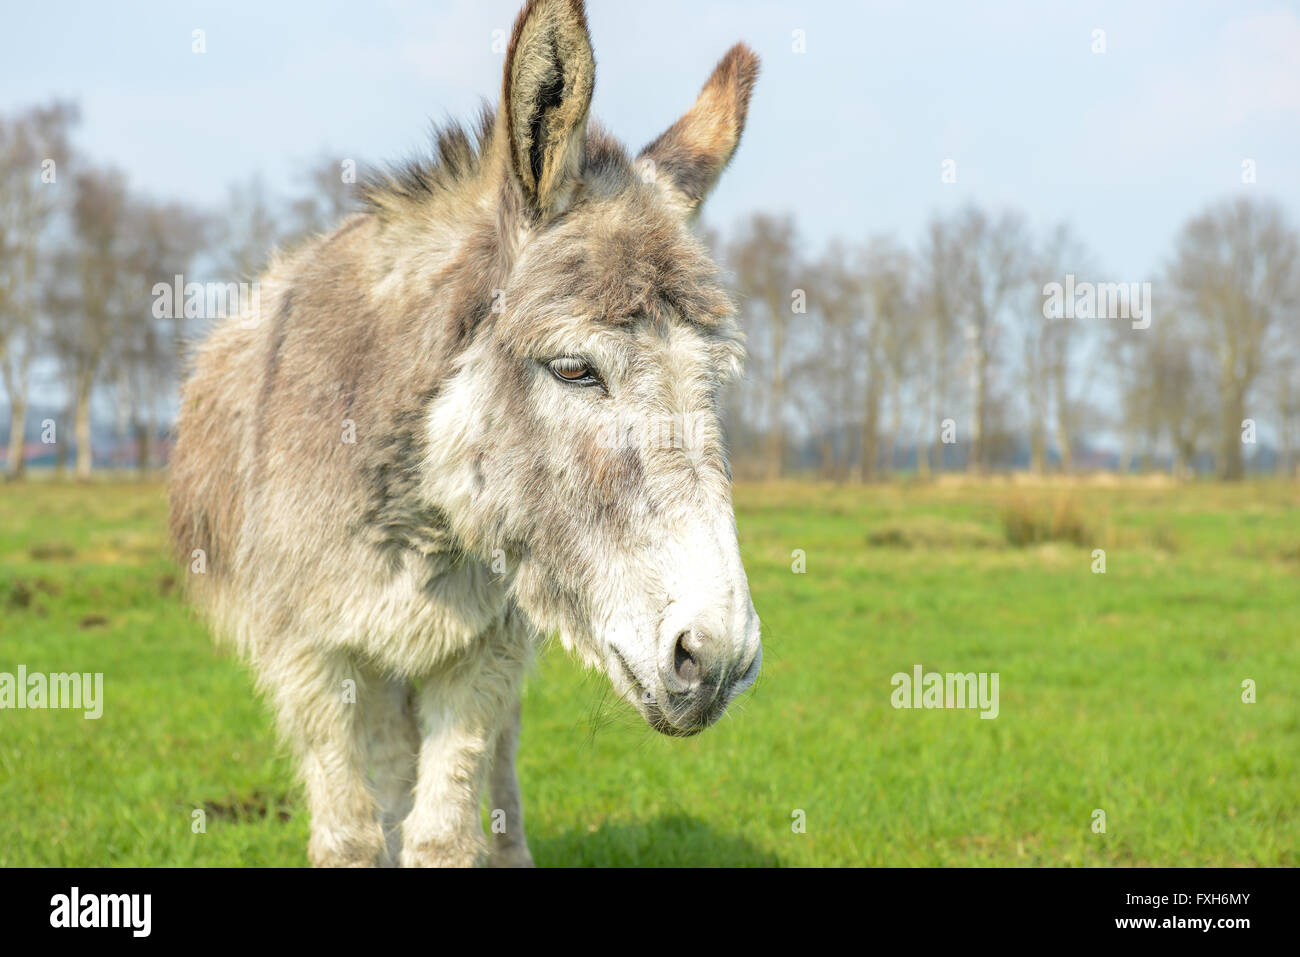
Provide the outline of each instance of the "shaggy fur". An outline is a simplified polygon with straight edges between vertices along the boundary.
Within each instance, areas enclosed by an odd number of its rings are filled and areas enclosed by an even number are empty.
[[[366,208],[329,235],[275,261],[261,280],[260,309],[219,326],[201,347],[183,393],[171,482],[171,532],[198,607],[251,663],[299,760],[313,820],[309,857],[315,865],[530,864],[514,767],[521,679],[538,635],[554,631],[586,663],[601,668],[653,727],[670,734],[692,734],[715,720],[759,671],[759,632],[736,542],[716,395],[744,355],[731,304],[687,220],[736,147],[758,61],[742,45],[728,52],[689,113],[647,149],[657,174],[649,179],[613,140],[587,123],[595,66],[579,0],[531,0],[514,27],[499,113],[484,112],[473,135],[454,125],[439,134],[433,160],[388,174],[368,187]],[[666,417],[691,420],[690,443],[609,440]],[[574,355],[598,370],[599,385],[576,386],[553,373],[552,360]],[[488,846],[479,819],[484,789],[506,824]]]

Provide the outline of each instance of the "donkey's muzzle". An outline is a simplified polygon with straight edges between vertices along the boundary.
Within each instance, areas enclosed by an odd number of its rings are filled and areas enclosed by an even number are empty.
[[[731,700],[751,686],[757,676],[761,662],[761,647],[757,646],[740,660],[729,655],[706,629],[693,627],[678,634],[674,644],[672,657],[661,664],[658,674],[665,694],[649,707],[647,717],[653,727],[662,733],[678,736],[694,735],[718,720]]]

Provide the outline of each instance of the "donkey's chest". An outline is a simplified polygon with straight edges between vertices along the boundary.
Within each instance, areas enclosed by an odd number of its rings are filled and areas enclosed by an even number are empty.
[[[508,581],[479,562],[409,554],[398,572],[388,571],[360,586],[347,598],[338,632],[344,644],[380,666],[397,673],[413,676],[432,674],[479,642],[501,619],[507,608]]]

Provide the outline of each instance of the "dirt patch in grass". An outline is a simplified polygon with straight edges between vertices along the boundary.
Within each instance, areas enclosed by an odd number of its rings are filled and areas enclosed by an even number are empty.
[[[1282,542],[1267,539],[1263,541],[1248,541],[1238,540],[1233,547],[1233,553],[1241,557],[1256,559],[1263,561],[1280,563],[1286,565],[1300,563],[1300,542],[1294,541]]]
[[[53,542],[43,542],[31,545],[28,551],[29,557],[34,560],[41,561],[69,560],[76,556],[76,550],[71,546],[65,543]]]
[[[271,817],[281,822],[288,822],[293,816],[284,801],[260,791],[244,797],[233,797],[222,800],[205,802],[202,807],[206,814],[216,820],[242,821],[261,820]]]
[[[18,609],[26,609],[32,607],[33,601],[41,595],[58,596],[63,589],[57,582],[42,578],[34,579],[16,579],[11,586],[5,603],[11,607]]]

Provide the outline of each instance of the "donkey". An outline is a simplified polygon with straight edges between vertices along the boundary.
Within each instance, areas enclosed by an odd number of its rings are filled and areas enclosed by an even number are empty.
[[[213,628],[249,661],[300,766],[311,818],[308,858],[315,866],[530,866],[515,767],[521,681],[537,641],[553,633],[587,667],[598,667],[654,730],[688,736],[710,725],[757,677],[761,659],[760,628],[739,553],[719,417],[719,389],[742,365],[743,345],[730,300],[690,223],[739,142],[759,61],[743,44],[725,54],[690,110],[634,158],[588,119],[595,63],[582,0],[531,0],[513,25],[499,110],[485,108],[473,134],[454,124],[437,133],[434,158],[382,173],[366,186],[364,207],[330,234],[271,261],[255,308],[218,326],[199,348],[183,394],[171,471],[170,528],[177,554],[190,566],[189,591]],[[485,789],[497,826],[489,843],[480,818]],[[647,441],[643,423],[687,424]]]

